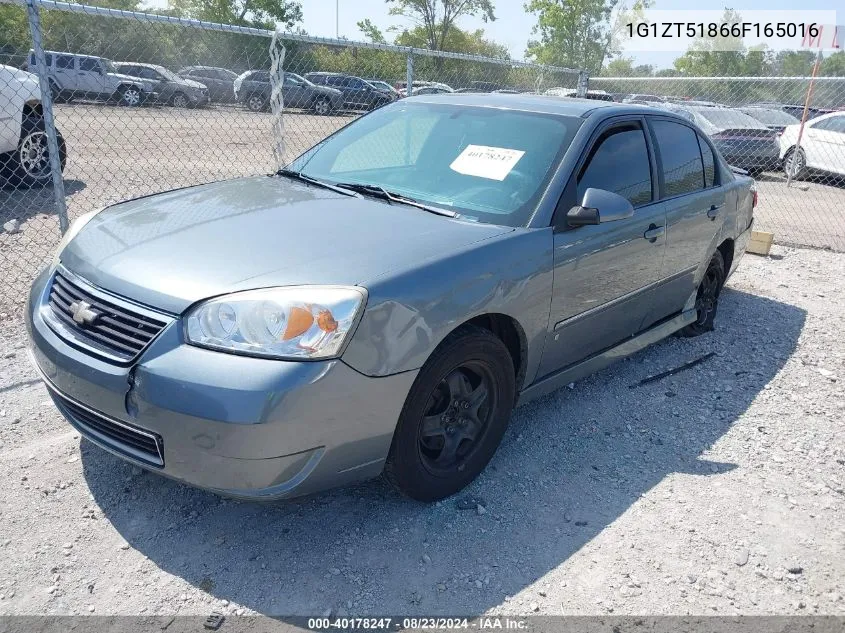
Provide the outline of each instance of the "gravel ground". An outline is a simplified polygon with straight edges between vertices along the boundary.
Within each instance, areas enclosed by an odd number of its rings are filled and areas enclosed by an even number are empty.
[[[671,338],[594,376],[517,410],[491,467],[463,494],[430,507],[407,501],[379,481],[292,502],[262,505],[224,500],[141,471],[82,441],[61,419],[27,362],[24,339],[12,335],[0,358],[0,472],[0,614],[207,614],[212,611],[290,615],[407,613],[412,614],[845,614],[845,419],[843,318],[845,255],[775,247],[773,258],[746,257],[722,297],[716,331],[694,340]],[[709,353],[716,355],[689,370],[639,387],[638,382]]]

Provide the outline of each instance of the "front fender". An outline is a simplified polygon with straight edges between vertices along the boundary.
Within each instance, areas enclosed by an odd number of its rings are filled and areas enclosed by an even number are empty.
[[[548,328],[553,277],[553,237],[551,228],[541,229],[521,229],[473,245],[462,252],[424,263],[416,268],[390,273],[365,284],[369,294],[367,307],[359,325],[343,356],[343,361],[367,376],[384,376],[420,368],[444,338],[462,324],[479,315],[497,313],[512,317],[524,331],[526,342],[525,384],[529,384],[536,374]]]

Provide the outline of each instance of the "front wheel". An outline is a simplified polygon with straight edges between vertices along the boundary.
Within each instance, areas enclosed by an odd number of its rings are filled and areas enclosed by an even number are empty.
[[[692,337],[701,335],[713,330],[718,305],[718,301],[726,276],[724,259],[720,251],[715,250],[697,290],[695,305],[696,315],[696,321],[688,325],[680,331],[681,336]]]
[[[187,108],[191,107],[191,103],[189,98],[185,94],[181,92],[176,92],[173,96],[171,100],[171,106],[179,108]]]
[[[435,351],[419,373],[403,407],[385,467],[385,478],[403,494],[420,501],[431,502],[453,495],[473,481],[486,466],[498,447],[508,423],[515,401],[515,379],[513,362],[505,345],[488,330],[466,325],[448,337]]]
[[[315,100],[313,104],[313,107],[315,114],[322,116],[328,115],[331,111],[332,107],[329,99],[324,97],[320,97]]]
[[[264,110],[266,106],[266,100],[263,95],[257,94],[252,94],[246,99],[246,104],[249,110],[253,112],[259,112]]]

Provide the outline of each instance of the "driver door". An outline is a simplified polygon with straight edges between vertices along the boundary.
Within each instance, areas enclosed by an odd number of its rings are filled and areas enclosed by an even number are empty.
[[[665,233],[666,217],[665,206],[657,201],[657,181],[654,155],[641,118],[614,119],[595,133],[559,204],[555,215],[553,292],[548,337],[540,368],[540,376],[547,375],[611,347],[639,332],[649,309],[649,289],[659,278],[666,242]],[[601,224],[570,228],[566,222],[566,212],[579,203],[587,188],[605,189],[627,198],[634,207],[634,216]]]

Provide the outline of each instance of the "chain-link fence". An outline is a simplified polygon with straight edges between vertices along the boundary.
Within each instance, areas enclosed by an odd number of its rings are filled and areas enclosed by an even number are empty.
[[[643,104],[674,111],[695,121],[711,138],[731,164],[749,171],[758,181],[759,205],[756,211],[756,229],[773,232],[778,243],[812,246],[845,251],[845,85],[844,77],[596,77],[589,80],[589,90],[616,100]],[[801,125],[809,91],[809,99],[805,122]]]
[[[180,19],[164,13],[139,13],[45,0],[0,0],[0,226],[0,328],[18,324],[30,282],[49,260],[66,226],[82,213],[121,200],[190,185],[239,176],[268,173],[365,112],[397,98],[410,82],[412,95],[442,89],[543,91],[554,86],[575,89],[586,82],[584,73],[509,61],[384,45],[348,42]]]

